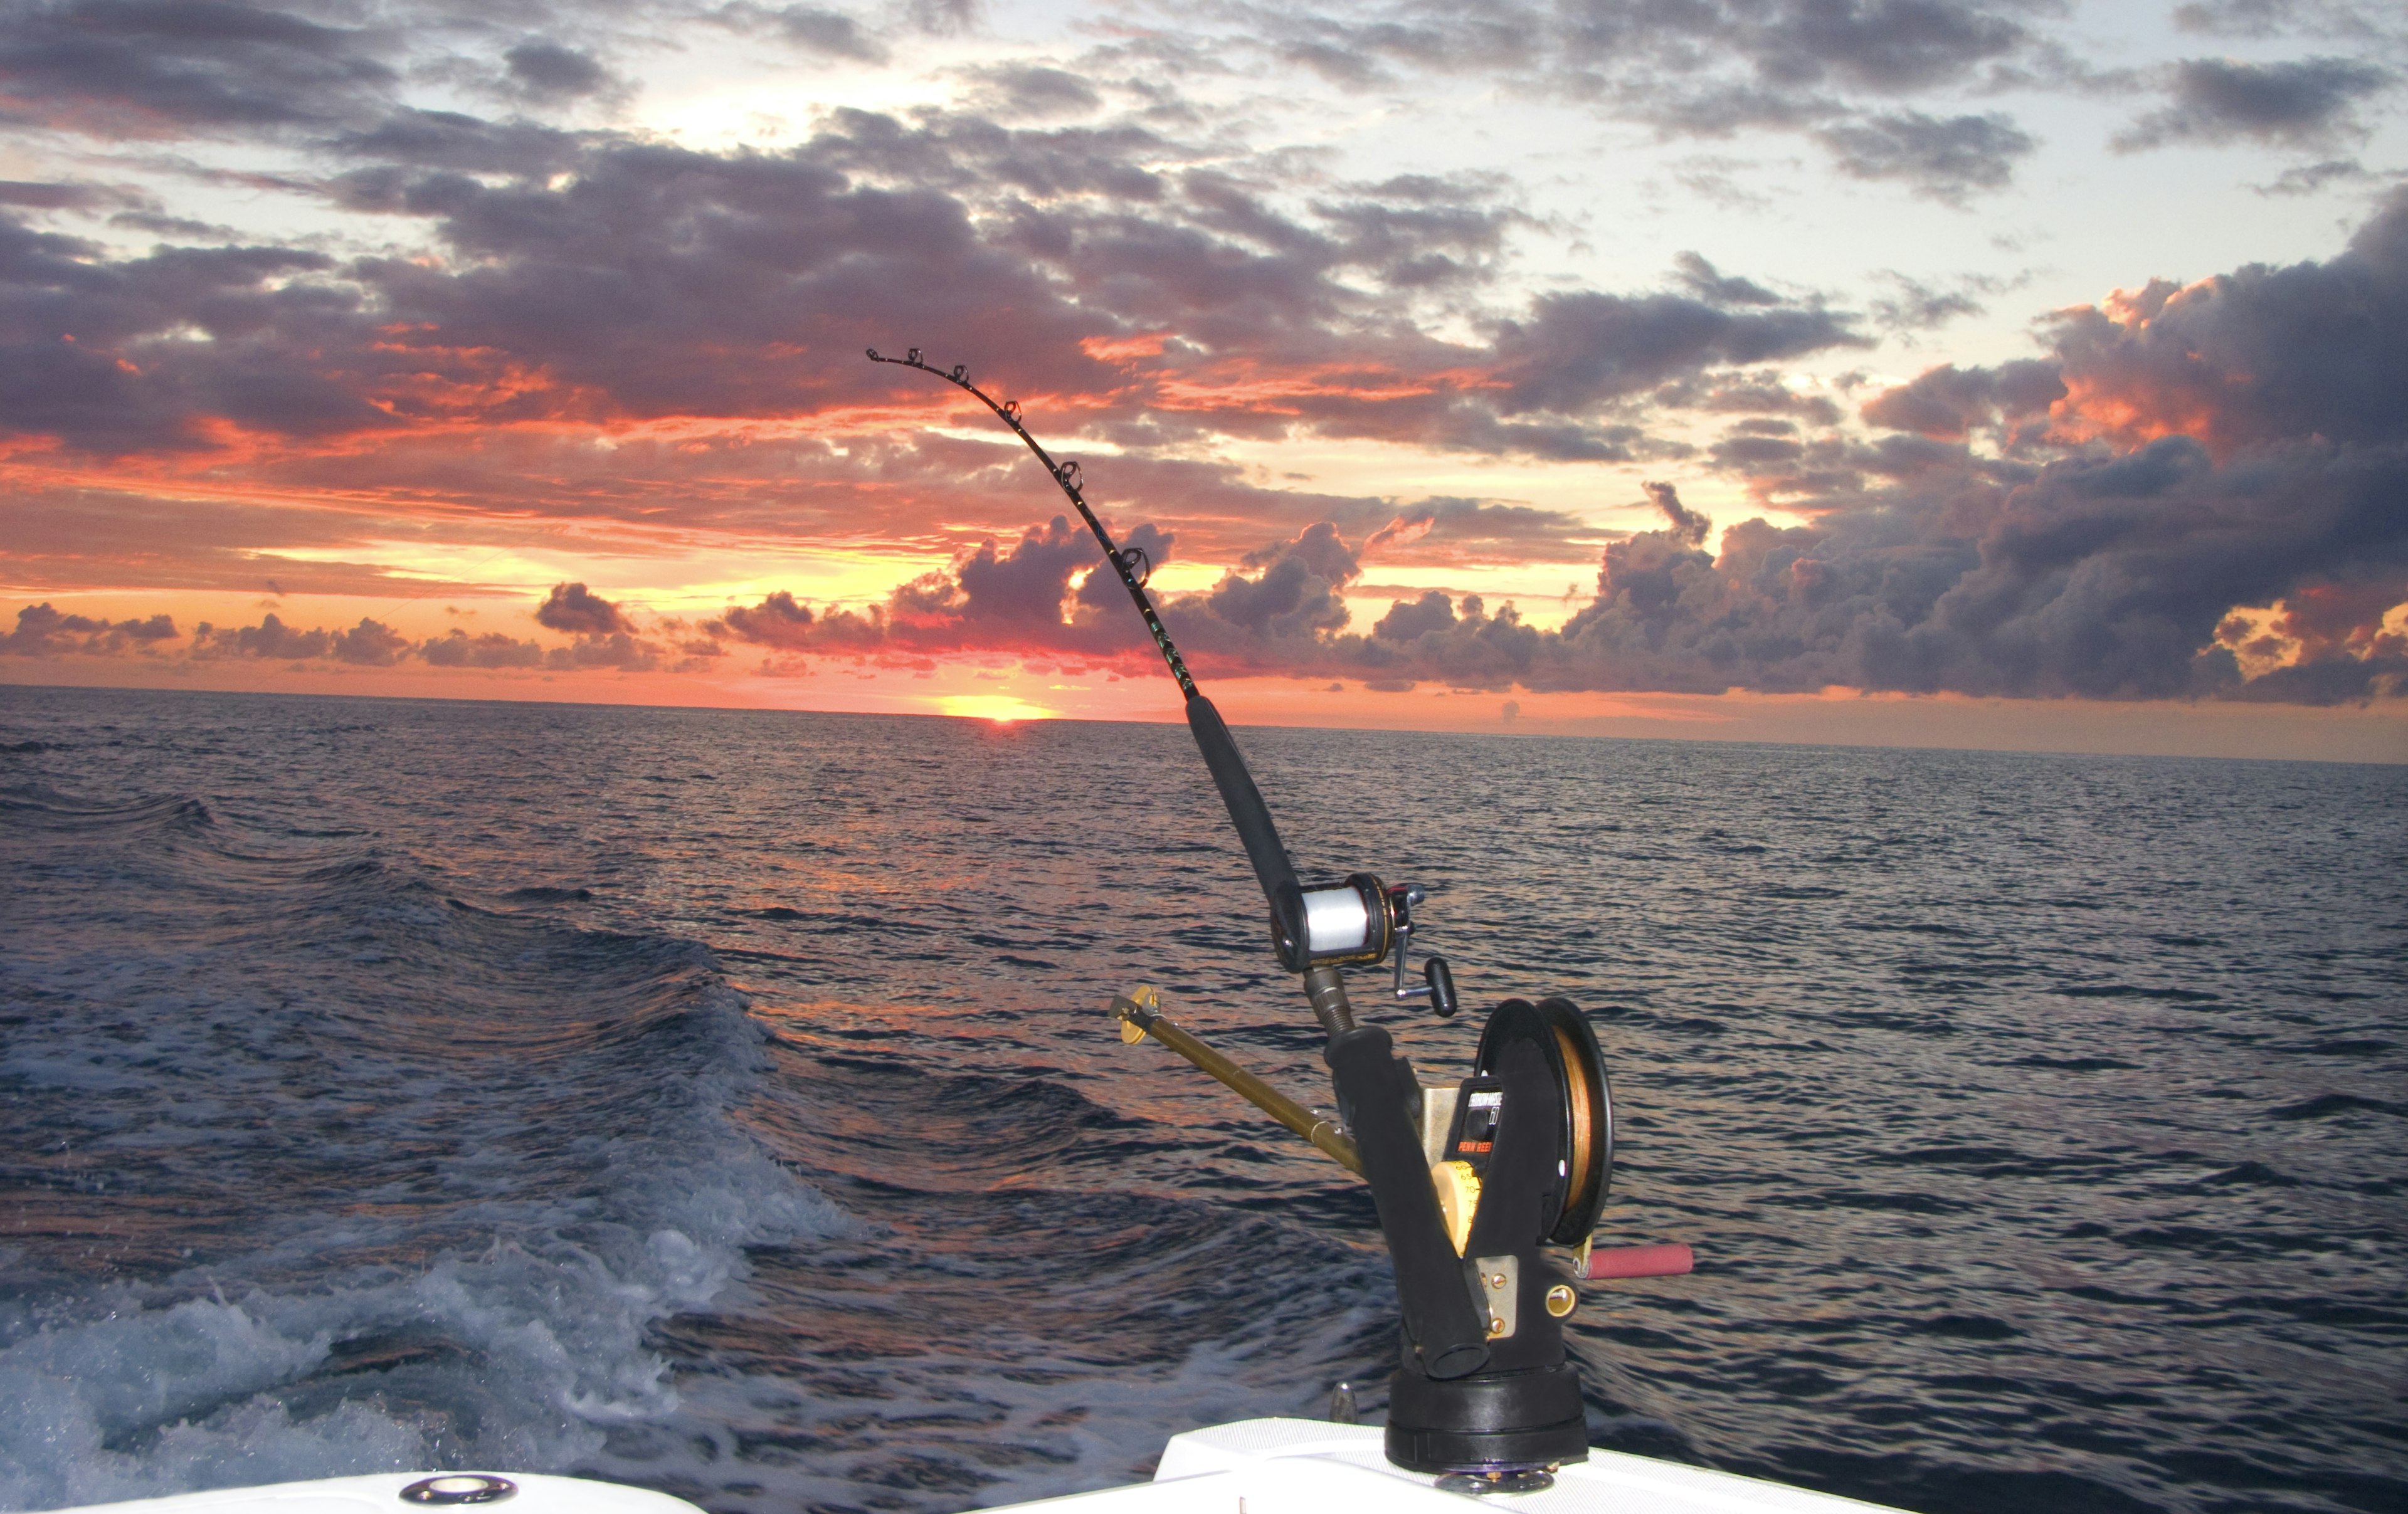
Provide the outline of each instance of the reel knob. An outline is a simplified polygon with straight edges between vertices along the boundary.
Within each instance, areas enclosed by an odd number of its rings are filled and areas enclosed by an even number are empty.
[[[1426,960],[1423,972],[1432,1010],[1441,1018],[1452,1018],[1458,1010],[1459,1005],[1450,968],[1442,957],[1432,955]]]

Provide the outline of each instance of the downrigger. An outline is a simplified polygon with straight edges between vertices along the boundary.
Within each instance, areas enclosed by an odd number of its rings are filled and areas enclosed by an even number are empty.
[[[1323,1032],[1340,1117],[1336,1123],[1296,1104],[1169,1020],[1151,986],[1114,998],[1125,1041],[1152,1038],[1183,1056],[1368,1181],[1394,1268],[1402,1316],[1401,1362],[1391,1378],[1385,1450],[1390,1461],[1463,1492],[1524,1492],[1548,1486],[1553,1468],[1586,1458],[1588,1449],[1578,1368],[1567,1356],[1560,1323],[1579,1303],[1574,1279],[1686,1272],[1688,1248],[1666,1246],[1592,1251],[1592,1234],[1608,1193],[1613,1141],[1612,1111],[1603,1058],[1585,1015],[1567,999],[1506,999],[1487,1017],[1468,1078],[1426,1086],[1383,1028],[1357,1023],[1341,970],[1390,968],[1378,997],[1394,1005],[1424,1000],[1442,1018],[1457,1012],[1457,993],[1444,959],[1426,956],[1417,985],[1406,981],[1420,890],[1359,872],[1334,883],[1300,880],[1230,731],[1186,668],[1145,589],[1152,567],[1141,550],[1118,548],[1083,497],[1081,464],[1055,461],[1024,426],[1018,402],[992,400],[959,365],[939,370],[913,349],[902,359],[871,350],[868,359],[936,374],[982,402],[1025,443],[1077,509],[1132,599],[1183,695],[1190,728],[1268,903],[1270,948],[1283,970],[1297,975]]]

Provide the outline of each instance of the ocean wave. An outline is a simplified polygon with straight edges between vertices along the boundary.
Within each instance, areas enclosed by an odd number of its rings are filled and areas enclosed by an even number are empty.
[[[601,932],[461,905],[411,861],[369,844],[294,843],[223,819],[190,795],[110,805],[23,787],[0,794],[0,844],[32,886],[19,900],[20,951],[0,967],[16,1021],[0,1061],[16,1186],[31,1200],[7,1262],[13,1287],[0,1329],[0,1507],[35,1508],[285,1478],[467,1464],[566,1471],[599,1452],[609,1431],[675,1412],[669,1365],[651,1341],[663,1319],[705,1307],[748,1273],[745,1248],[840,1237],[858,1226],[728,1118],[760,1080],[766,1034],[701,945],[668,936]]]

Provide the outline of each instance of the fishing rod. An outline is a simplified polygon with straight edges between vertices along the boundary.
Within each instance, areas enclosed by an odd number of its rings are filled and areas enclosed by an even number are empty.
[[[1141,548],[1119,548],[1086,499],[1081,464],[1056,460],[1028,431],[1017,400],[996,401],[969,378],[966,364],[940,369],[913,348],[901,359],[867,350],[869,361],[928,372],[979,400],[1023,441],[1079,512],[1133,602],[1183,697],[1188,725],[1268,905],[1272,950],[1283,970],[1296,974],[1320,1028],[1340,1110],[1338,1125],[1293,1102],[1168,1018],[1155,989],[1144,985],[1112,1000],[1125,1041],[1165,1044],[1368,1182],[1396,1275],[1404,1337],[1391,1387],[1385,1453],[1400,1467],[1442,1475],[1441,1485],[1473,1493],[1533,1491],[1550,1484],[1554,1468],[1588,1454],[1579,1372],[1564,1349],[1560,1321],[1578,1305],[1571,1278],[1653,1276],[1689,1270],[1685,1246],[1593,1250],[1592,1235],[1611,1183],[1612,1108],[1601,1051],[1585,1015],[1565,998],[1503,1000],[1484,1026],[1469,1078],[1426,1087],[1383,1028],[1357,1023],[1340,970],[1391,965],[1390,1003],[1426,999],[1440,1017],[1452,1018],[1459,1001],[1445,960],[1426,956],[1420,986],[1404,981],[1420,889],[1358,871],[1334,882],[1303,882],[1230,730],[1184,664],[1147,591],[1153,564]]]

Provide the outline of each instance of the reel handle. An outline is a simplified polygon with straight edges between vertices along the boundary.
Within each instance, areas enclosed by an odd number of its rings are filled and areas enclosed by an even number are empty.
[[[1387,890],[1394,922],[1393,998],[1399,1005],[1426,995],[1434,1012],[1442,1018],[1453,1018],[1459,1007],[1450,968],[1443,958],[1433,954],[1426,959],[1423,969],[1424,986],[1408,988],[1405,981],[1414,924],[1412,909],[1426,900],[1425,892],[1417,886],[1399,885]]]
[[[1441,1018],[1452,1018],[1457,1011],[1459,1004],[1449,966],[1442,957],[1433,955],[1426,959],[1423,971],[1433,1011]]]

